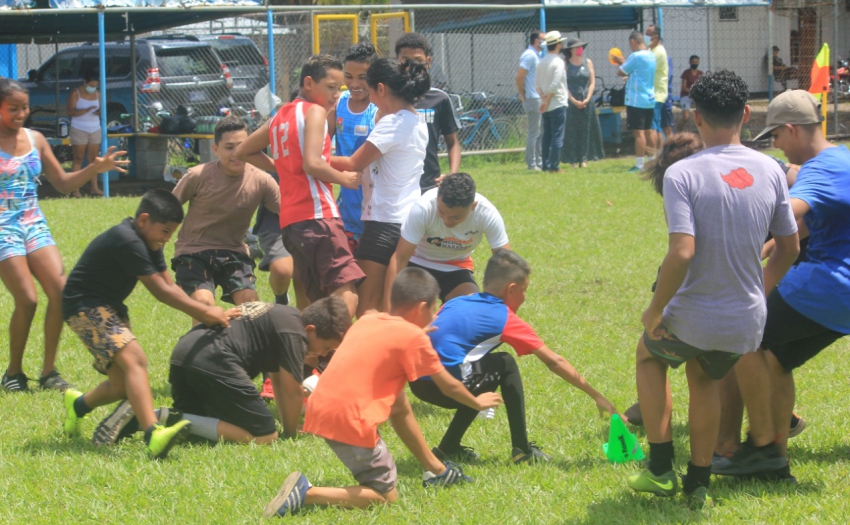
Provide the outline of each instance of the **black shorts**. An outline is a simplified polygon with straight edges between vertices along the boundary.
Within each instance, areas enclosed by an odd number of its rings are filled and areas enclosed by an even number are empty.
[[[233,303],[232,293],[246,289],[255,289],[254,262],[247,254],[229,250],[205,250],[199,252],[181,255],[172,259],[172,269],[175,273],[175,282],[189,295],[199,290],[207,290],[215,294],[216,287],[222,287],[222,301]]]
[[[673,368],[677,368],[682,364],[692,359],[696,359],[707,376],[715,380],[721,380],[733,368],[740,358],[741,354],[714,350],[706,351],[692,346],[680,340],[673,334],[669,334],[658,340],[651,340],[645,331],[642,340],[652,356]]]
[[[465,269],[459,269],[455,271],[448,271],[446,272],[432,269],[410,262],[407,266],[423,269],[433,276],[437,281],[440,288],[440,301],[445,302],[447,296],[459,286],[465,283],[471,283],[477,287],[473,272]]]
[[[275,421],[267,405],[261,398],[255,385],[243,370],[234,370],[234,377],[224,380],[218,377],[206,374],[192,368],[171,365],[169,374],[174,408],[186,413],[219,419],[243,429],[257,437],[270,435],[276,431]]]
[[[651,130],[654,117],[654,108],[639,108],[630,106],[626,106],[627,114],[627,127],[629,131],[640,130]]]
[[[375,221],[363,221],[364,227],[355,256],[358,261],[370,261],[387,266],[396,250],[400,236],[401,225],[396,223],[387,223]]]
[[[783,299],[778,291],[774,290],[767,299],[767,318],[761,348],[772,353],[776,357],[783,369],[789,372],[800,366],[837,340],[846,335],[828,328],[806,317],[794,309]]]

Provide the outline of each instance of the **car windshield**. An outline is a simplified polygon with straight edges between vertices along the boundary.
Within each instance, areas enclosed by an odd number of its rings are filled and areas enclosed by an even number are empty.
[[[157,50],[157,62],[161,76],[168,77],[191,76],[217,74],[221,74],[221,65],[207,47],[192,47],[190,48],[162,48]]]
[[[242,39],[236,40],[217,39],[209,41],[225,64],[229,66],[242,65],[265,65],[262,57],[256,47],[251,43]]]

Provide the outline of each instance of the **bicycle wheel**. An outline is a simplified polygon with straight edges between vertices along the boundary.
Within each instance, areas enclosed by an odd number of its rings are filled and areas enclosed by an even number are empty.
[[[498,118],[493,120],[492,125],[487,128],[488,134],[485,143],[486,149],[500,149],[512,147],[520,147],[520,134],[517,128],[511,120],[507,118]]]

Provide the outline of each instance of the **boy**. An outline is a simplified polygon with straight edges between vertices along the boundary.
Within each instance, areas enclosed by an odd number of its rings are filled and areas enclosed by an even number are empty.
[[[349,157],[362,145],[374,127],[377,107],[370,102],[368,87],[366,83],[366,73],[371,63],[378,59],[372,43],[362,42],[349,47],[343,63],[344,80],[348,89],[340,96],[335,108],[328,113],[328,126],[330,134],[336,138],[336,156]],[[356,253],[360,237],[363,232],[362,213],[363,189],[360,185],[357,189],[340,188],[337,202],[352,254]]]
[[[189,421],[181,421],[167,428],[157,423],[147,371],[147,359],[142,348],[129,329],[129,314],[124,302],[139,280],[160,301],[191,316],[209,326],[229,326],[228,317],[221,308],[204,304],[191,298],[178,286],[172,282],[165,263],[163,248],[183,220],[183,209],[176,197],[163,189],[153,189],[144,195],[134,218],[129,218],[95,238],[86,249],[69,276],[63,294],[63,316],[72,331],[76,333],[95,358],[94,368],[109,378],[87,394],[70,389],[64,394],[65,416],[64,431],[69,438],[79,435],[82,419],[96,407],[127,399],[139,421],[147,448],[153,458],[164,458],[173,445],[187,434],[190,428]]]
[[[457,135],[461,124],[449,96],[442,90],[433,87],[415,106],[421,120],[427,124],[429,137],[424,164],[424,171],[419,184],[423,193],[437,186],[441,173],[438,157],[438,148],[439,136],[442,135],[448,151],[449,173],[459,172],[461,157],[461,147]],[[431,45],[425,37],[418,33],[406,33],[396,41],[395,50],[398,60],[414,60],[425,63],[430,69],[432,61]]]
[[[483,293],[458,297],[444,304],[434,322],[435,329],[429,335],[441,361],[451,375],[458,379],[475,395],[500,389],[505,402],[512,442],[512,459],[514,463],[545,461],[552,459],[529,441],[526,433],[525,404],[522,381],[516,362],[510,354],[493,351],[504,342],[513,347],[519,356],[533,354],[545,364],[551,371],[591,397],[601,413],[616,413],[615,407],[603,396],[587,383],[568,361],[547,347],[530,326],[515,314],[525,301],[531,269],[528,263],[517,254],[507,249],[494,251],[484,271]],[[424,378],[410,383],[412,393],[424,401],[445,408],[457,410],[440,444],[433,451],[439,459],[454,456],[478,457],[472,449],[461,444],[462,437],[478,413],[448,398],[436,388],[433,381]]]
[[[293,257],[295,278],[302,282],[307,300],[314,301],[331,294],[342,297],[353,317],[357,306],[356,284],[365,277],[353,258],[333,195],[332,182],[353,190],[360,186],[360,173],[336,170],[330,166],[330,140],[327,130],[327,113],[334,107],[343,81],[342,64],[336,58],[326,55],[313,55],[301,68],[299,97],[285,105],[267,122],[237,148],[235,156],[263,170],[277,173],[280,180],[281,209],[280,222],[285,247]],[[273,159],[262,153],[270,144]]]
[[[255,287],[254,264],[243,238],[258,207],[262,206],[275,214],[280,208],[280,192],[273,179],[266,173],[238,159],[234,154],[236,147],[248,137],[246,124],[237,116],[228,116],[219,121],[215,127],[213,151],[219,160],[191,168],[180,180],[172,192],[182,204],[189,202],[184,224],[178,233],[172,265],[175,282],[194,299],[208,305],[215,306],[215,291],[218,286],[222,288],[222,300],[238,305],[244,302],[259,300]]]
[[[304,431],[323,437],[334,452],[353,474],[360,486],[341,488],[313,487],[299,471],[290,474],[277,496],[267,506],[264,517],[298,512],[303,505],[333,505],[364,508],[377,503],[391,503],[397,499],[395,463],[378,431],[378,425],[389,419],[402,441],[425,469],[423,486],[452,484],[462,481],[471,481],[456,464],[440,462],[428,448],[403,389],[406,382],[429,374],[447,396],[477,411],[498,405],[501,399],[497,394],[487,393],[475,397],[443,368],[423,329],[432,321],[438,290],[437,282],[423,270],[410,268],[401,272],[393,285],[390,313],[366,314],[350,329],[308,401]]]
[[[260,302],[242,303],[238,308],[242,316],[232,320],[230,328],[224,331],[197,326],[180,339],[172,353],[169,378],[172,387],[173,405],[192,425],[190,433],[211,441],[221,440],[244,443],[272,444],[278,437],[274,419],[254,386],[252,379],[261,372],[269,373],[273,382],[276,402],[285,437],[295,437],[303,406],[302,377],[305,358],[318,358],[339,345],[344,334],[351,324],[346,305],[338,296],[319,300],[300,313],[295,308]],[[102,444],[112,443],[138,429],[131,407],[125,401],[98,429],[94,437]]]
[[[748,88],[743,80],[732,72],[722,70],[702,76],[690,90],[695,107],[694,120],[707,149],[670,166],[663,179],[663,196],[669,234],[669,248],[659,272],[654,298],[642,317],[645,331],[638,344],[636,374],[639,401],[650,451],[646,470],[627,479],[630,489],[671,497],[677,492],[678,480],[673,468],[672,403],[666,369],[685,363],[689,389],[690,459],[682,490],[692,508],[712,505],[708,494],[712,455],[718,435],[720,412],[720,380],[738,363],[737,373],[746,373],[749,385],[766,390],[767,364],[757,351],[765,321],[765,291],[769,293],[795,260],[798,250],[797,230],[790,207],[784,174],[775,161],[740,144],[740,127],[749,119]],[[777,247],[763,270],[761,263],[762,246],[769,230],[775,236]],[[756,446],[775,449],[772,432],[755,434]],[[770,416],[769,410],[748,410],[752,428],[763,428],[758,419]],[[781,461],[776,450],[770,451],[774,459]]]
[[[428,191],[414,204],[401,230],[401,237],[387,271],[385,290],[389,291],[397,273],[408,266],[423,268],[436,278],[440,288],[440,299],[443,303],[457,296],[473,294],[479,291],[474,278],[471,254],[486,234],[492,252],[510,248],[503,220],[497,209],[485,198],[476,192],[475,182],[468,173],[455,173],[446,176],[437,188]],[[389,304],[388,291],[384,304]]]

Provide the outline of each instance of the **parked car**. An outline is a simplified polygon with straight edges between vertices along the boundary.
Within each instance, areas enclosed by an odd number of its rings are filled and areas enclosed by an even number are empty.
[[[252,109],[254,105],[254,95],[261,88],[269,83],[269,62],[250,38],[239,33],[220,34],[199,36],[200,41],[209,43],[229,70],[233,80],[231,94],[236,104],[246,109]]]
[[[219,107],[232,105],[231,91],[233,81],[228,70],[209,43],[166,37],[136,40],[138,103],[140,118],[154,117],[153,113],[164,110],[173,113],[179,104],[192,108],[197,116],[215,115]],[[29,71],[26,79],[20,79],[30,91],[30,106],[57,110],[59,117],[67,118],[66,102],[71,90],[81,85],[84,73],[99,70],[98,45],[89,43],[64,49],[49,59],[37,69]],[[105,48],[107,111],[107,122],[120,121],[120,115],[133,111],[133,89],[129,42],[107,43]],[[45,114],[42,118],[48,120],[55,118],[52,114]],[[58,82],[59,100],[55,99]]]

